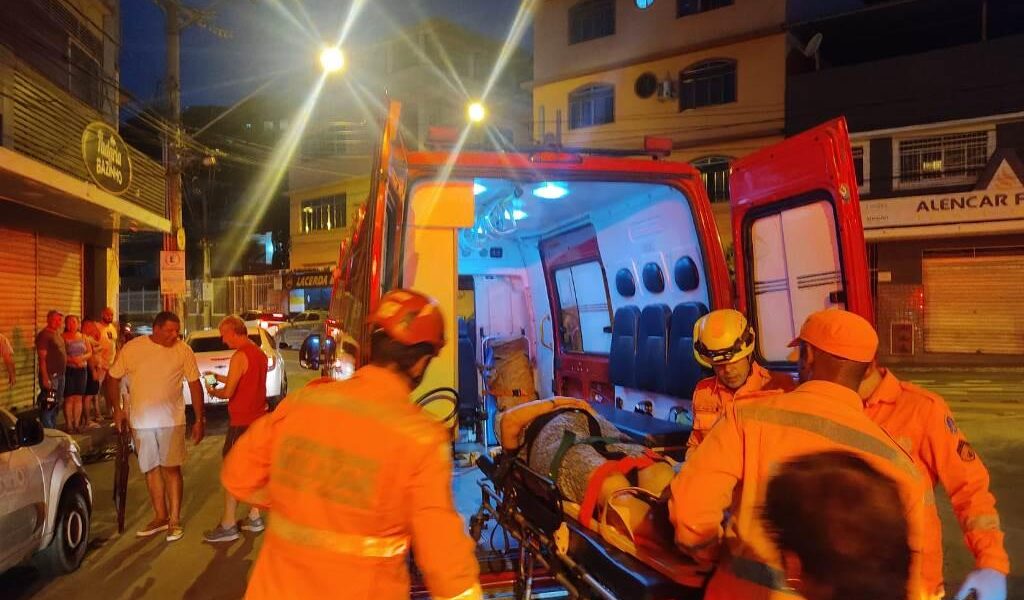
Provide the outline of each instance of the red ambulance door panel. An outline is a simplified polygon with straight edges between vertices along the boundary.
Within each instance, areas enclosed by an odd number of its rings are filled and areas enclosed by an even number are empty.
[[[856,178],[845,119],[838,118],[734,162],[730,178],[732,218],[739,308],[751,319],[757,331],[757,356],[767,364],[783,367],[791,350],[785,346],[795,337],[807,314],[834,306],[855,312],[874,323],[868,265],[859,205]]]
[[[358,346],[357,364],[362,365],[367,361],[369,348],[369,330],[365,319],[375,308],[383,292],[397,286],[402,256],[404,207],[408,169],[405,150],[399,135],[400,102],[387,102],[388,111],[382,124],[382,132],[372,169],[369,195],[355,225],[351,243],[342,245],[339,261],[338,278],[333,291],[330,314],[344,333],[351,337]]]
[[[614,389],[610,382],[608,356],[611,344],[611,311],[605,275],[594,229],[591,224],[542,241],[540,247],[550,299],[555,349],[554,389],[556,394],[601,402],[614,397]]]

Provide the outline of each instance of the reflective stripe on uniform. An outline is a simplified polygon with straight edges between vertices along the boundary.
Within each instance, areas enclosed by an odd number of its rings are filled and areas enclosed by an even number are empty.
[[[380,537],[355,535],[323,530],[290,521],[279,513],[275,513],[270,517],[269,530],[274,535],[294,544],[351,556],[370,558],[391,558],[404,556],[408,549],[409,536],[388,536]]]
[[[420,443],[441,442],[445,439],[443,435],[439,436],[437,430],[430,428],[431,422],[424,423],[413,415],[403,414],[397,410],[393,410],[372,401],[360,400],[343,395],[326,391],[315,390],[309,393],[296,395],[293,401],[297,403],[309,404],[334,409],[353,415],[373,420],[387,428],[411,438]]]
[[[870,434],[841,424],[828,418],[814,414],[756,405],[749,405],[739,409],[740,416],[745,419],[800,429],[822,436],[828,439],[889,461],[916,478],[920,476],[909,457]]]
[[[781,571],[761,562],[741,557],[734,557],[729,560],[729,570],[738,578],[771,590],[796,596],[800,595],[794,590],[785,584],[785,574]]]
[[[479,584],[475,584],[474,586],[454,596],[444,597],[435,595],[432,597],[438,600],[482,600],[483,596],[482,589]]]
[[[986,514],[984,515],[979,515],[969,518],[966,523],[966,531],[1000,531],[1000,520],[998,515],[994,514]]]

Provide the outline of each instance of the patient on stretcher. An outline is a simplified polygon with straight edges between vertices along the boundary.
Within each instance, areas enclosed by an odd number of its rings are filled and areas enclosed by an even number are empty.
[[[630,440],[610,422],[594,412],[586,402],[571,398],[555,398],[526,403],[513,407],[499,415],[499,428],[502,445],[506,451],[519,453],[531,470],[550,478],[565,499],[580,506],[580,522],[588,526],[591,519],[600,519],[619,530],[634,542],[638,536],[664,538],[668,543],[672,539],[671,528],[654,527],[657,516],[651,512],[676,472],[669,460]]]

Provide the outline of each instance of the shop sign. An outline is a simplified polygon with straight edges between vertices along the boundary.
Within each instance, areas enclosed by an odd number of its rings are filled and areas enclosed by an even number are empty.
[[[112,194],[121,195],[131,186],[132,168],[128,147],[115,130],[103,122],[92,122],[83,131],[81,143],[83,160],[87,171],[94,182],[102,189]]]
[[[331,287],[331,271],[326,270],[320,271],[307,271],[289,272],[284,275],[284,288],[288,290],[297,289]]]
[[[866,200],[861,202],[861,212],[863,225],[866,230],[898,227],[921,226],[1024,219],[1024,186],[1008,159],[1002,159],[990,177],[979,182],[984,188],[965,192],[942,193],[877,200]]]

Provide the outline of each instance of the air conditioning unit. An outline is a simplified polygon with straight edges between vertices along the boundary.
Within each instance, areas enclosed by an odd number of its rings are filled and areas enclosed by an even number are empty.
[[[657,93],[658,99],[662,101],[673,100],[676,96],[676,92],[675,81],[670,79],[666,79],[658,82]]]

